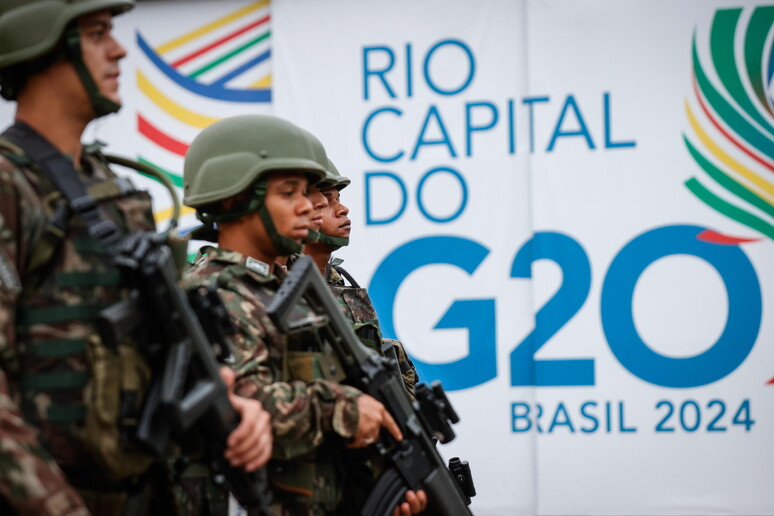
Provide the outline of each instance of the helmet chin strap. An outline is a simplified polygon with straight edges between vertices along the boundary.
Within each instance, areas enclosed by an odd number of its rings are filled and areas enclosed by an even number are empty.
[[[264,225],[267,233],[279,256],[289,256],[293,254],[297,254],[302,252],[303,248],[302,244],[278,233],[271,217],[271,215],[266,207],[265,203],[262,204],[258,211],[259,216]]]
[[[92,106],[95,118],[118,112],[122,105],[112,101],[101,94],[98,87],[86,66],[83,60],[80,42],[80,30],[76,23],[71,23],[65,31],[65,55],[67,60],[71,62],[83,85],[86,91]]]
[[[324,234],[325,233],[320,233],[319,241],[327,246],[331,251],[335,251],[344,246],[348,246],[349,242],[349,237],[334,237]]]
[[[319,241],[322,234],[320,232],[310,229],[309,228],[307,237],[303,240],[302,244],[311,244],[315,243]]]

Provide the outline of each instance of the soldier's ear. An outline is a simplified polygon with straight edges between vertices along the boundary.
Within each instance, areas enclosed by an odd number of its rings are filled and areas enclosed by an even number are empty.
[[[222,210],[223,212],[227,212],[231,210],[236,202],[236,198],[235,197],[231,197],[231,198],[223,200],[221,203]]]
[[[222,213],[226,213],[232,210],[239,203],[243,203],[249,199],[252,193],[249,192],[243,192],[221,201],[220,205],[222,209]]]

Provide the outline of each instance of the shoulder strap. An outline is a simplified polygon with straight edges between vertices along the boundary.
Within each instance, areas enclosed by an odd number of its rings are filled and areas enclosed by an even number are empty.
[[[115,255],[116,246],[121,237],[121,233],[117,225],[112,221],[102,218],[97,208],[97,202],[87,191],[71,161],[67,158],[48,141],[27,125],[21,122],[17,122],[3,133],[4,137],[22,149],[39,167],[44,176],[48,178],[62,193],[67,200],[71,210],[83,219],[87,226],[90,236],[99,242],[110,255]]]
[[[332,264],[333,268],[350,282],[351,286],[355,288],[361,288],[360,286],[348,272],[342,267],[340,265]]]

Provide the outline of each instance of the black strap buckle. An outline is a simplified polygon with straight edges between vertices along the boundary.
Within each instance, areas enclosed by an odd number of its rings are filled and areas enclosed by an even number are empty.
[[[109,220],[101,220],[93,224],[90,224],[88,229],[90,236],[99,242],[104,246],[111,246],[117,243],[121,238],[120,230],[114,222]]]

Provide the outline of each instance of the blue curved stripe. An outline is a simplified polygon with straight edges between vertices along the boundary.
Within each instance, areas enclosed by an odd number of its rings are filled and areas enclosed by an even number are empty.
[[[271,48],[255,58],[245,63],[212,83],[212,86],[224,86],[229,81],[240,75],[254,66],[269,58],[271,54]]]
[[[180,236],[184,236],[199,228],[204,227],[202,226],[204,225],[200,224],[199,225],[193,226],[189,228],[180,228],[178,229],[178,233]]]
[[[137,44],[140,49],[161,72],[178,85],[195,94],[213,99],[237,102],[271,102],[272,94],[271,89],[227,89],[218,83],[211,85],[202,84],[179,73],[160,58],[137,30]]]
[[[772,42],[772,47],[769,52],[768,73],[768,78],[767,83],[770,87],[773,75],[774,77],[774,42]]]

